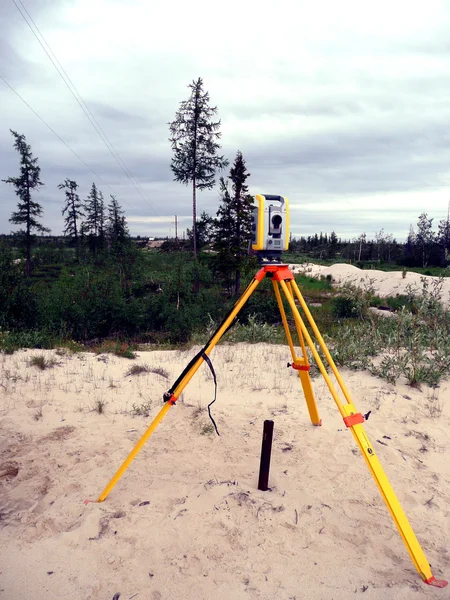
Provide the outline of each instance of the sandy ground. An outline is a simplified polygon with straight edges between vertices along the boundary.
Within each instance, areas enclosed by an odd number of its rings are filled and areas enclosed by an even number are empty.
[[[162,406],[162,395],[196,351],[140,353],[135,361],[105,355],[79,354],[56,355],[55,351],[23,351],[0,358],[0,600],[173,600],[216,599],[341,600],[362,596],[366,599],[448,598],[449,591],[426,587],[418,575],[352,437],[342,421],[321,376],[313,384],[324,426],[311,426],[298,378],[285,364],[290,357],[286,346],[219,345],[211,355],[220,387],[213,411],[221,436],[211,432],[205,406],[213,398],[214,388],[210,372],[204,364],[104,503],[83,504],[84,499],[97,497]],[[366,373],[341,371],[360,412],[373,411],[365,427],[437,578],[450,576],[449,554],[450,432],[450,386],[447,382],[435,391],[413,389],[402,383],[393,386]],[[273,419],[275,430],[269,492],[257,491],[263,419]],[[57,360],[55,367],[41,371],[28,363],[33,354],[44,354]],[[143,364],[162,371],[126,376],[131,364]],[[133,416],[133,405],[148,409],[149,416]],[[93,409],[104,402],[103,415]]]
[[[352,265],[346,264],[335,264],[329,267],[307,263],[303,264],[290,264],[289,266],[294,273],[303,273],[314,277],[331,275],[333,282],[337,285],[345,283],[350,283],[363,289],[374,288],[379,296],[384,297],[407,293],[409,287],[415,293],[421,293],[425,281],[429,291],[435,290],[437,285],[440,290],[441,301],[446,305],[450,305],[450,277],[442,278],[441,285],[438,277],[426,276],[413,272],[407,271],[404,278],[401,270],[389,272],[377,270],[362,270]]]

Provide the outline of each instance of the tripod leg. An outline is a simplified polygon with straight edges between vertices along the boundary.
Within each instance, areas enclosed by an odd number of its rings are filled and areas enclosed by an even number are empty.
[[[183,390],[192,378],[204,361],[204,356],[209,354],[230,326],[234,319],[260,282],[265,277],[265,273],[262,268],[255,276],[247,288],[214,334],[199,354],[195,357],[177,380],[172,388],[165,404],[150,425],[98,498],[96,502],[103,502],[117,483],[150,436],[151,436],[159,423],[176,402]]]
[[[438,587],[445,587],[448,582],[436,580],[432,574],[430,566],[409,522],[381,465],[362,425],[364,418],[356,409],[345,386],[333,360],[294,279],[292,279],[291,285],[295,295],[303,309],[321,347],[347,401],[347,404],[343,405],[310,336],[305,324],[300,315],[294,300],[285,281],[281,280],[280,284],[293,312],[294,318],[303,334],[343,418],[346,426],[350,428],[360,450],[385,502],[395,524],[411,557],[412,561],[423,580],[428,584]]]
[[[159,423],[172,406],[172,403],[167,402],[159,412],[151,424],[130,453],[96,501],[97,502],[103,502],[117,483],[140,450],[156,428]]]
[[[296,328],[302,351],[302,356],[301,358],[296,355],[295,349],[285,312],[277,281],[272,278],[272,283],[282,319],[283,325],[293,361],[292,367],[298,371],[299,376],[306,402],[312,424],[316,426],[321,425],[322,421],[319,416],[318,409],[315,400],[309,373],[310,368],[303,337],[301,331],[296,322]]]

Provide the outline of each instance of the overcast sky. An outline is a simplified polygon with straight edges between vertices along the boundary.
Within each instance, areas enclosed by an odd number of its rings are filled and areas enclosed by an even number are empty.
[[[0,0],[0,74],[105,183],[97,179],[0,79],[0,179],[18,174],[19,160],[9,128],[24,134],[41,166],[42,186],[38,198],[44,208],[44,223],[56,234],[62,233],[62,195],[56,186],[67,177],[78,181],[83,199],[94,180],[108,201],[113,190],[120,199],[133,235],[174,235],[173,215],[178,214],[180,231],[190,224],[191,213],[191,189],[173,181],[168,125],[182,101],[189,97],[188,83],[201,76],[222,121],[222,151],[231,162],[240,149],[252,176],[248,180],[251,193],[281,194],[291,199],[291,233],[301,235],[334,231],[346,239],[366,232],[370,239],[381,228],[403,240],[422,211],[437,221],[446,217],[450,188],[450,3],[445,0],[380,0],[370,3],[359,0],[236,1],[221,3],[199,0],[193,2],[144,0],[21,0],[25,7],[134,178],[145,201],[123,173],[76,102],[11,0]],[[0,182],[0,232],[7,233],[15,228],[7,222],[17,203],[12,187]],[[211,191],[198,194],[198,210],[215,214],[219,202],[218,185]]]

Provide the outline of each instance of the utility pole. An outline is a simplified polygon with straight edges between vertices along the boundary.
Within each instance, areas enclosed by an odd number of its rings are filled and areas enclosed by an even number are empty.
[[[177,215],[175,215],[175,237],[176,241],[178,241],[177,224]]]

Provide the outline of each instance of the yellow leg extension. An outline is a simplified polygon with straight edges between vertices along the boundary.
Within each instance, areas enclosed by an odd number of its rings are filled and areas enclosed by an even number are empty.
[[[409,522],[397,497],[388,479],[361,423],[357,423],[349,426],[355,439],[384,500],[414,564],[419,573],[424,581],[429,581],[433,577],[430,566]],[[358,414],[353,404],[346,404],[343,408],[350,418]]]
[[[273,287],[279,308],[285,332],[293,361],[292,366],[297,369],[304,394],[311,421],[313,425],[318,426],[323,423],[319,415],[317,406],[315,400],[310,377],[308,372],[309,366],[306,350],[302,334],[296,323],[296,327],[299,340],[302,350],[302,356],[300,359],[296,354],[291,334],[286,316],[277,281],[272,280]]]
[[[291,286],[303,309],[336,378],[343,394],[347,400],[347,404],[342,404],[330,378],[299,313],[289,288],[285,281],[279,281],[292,310],[296,324],[303,334],[334,399],[347,427],[351,429],[353,435],[375,481],[414,564],[421,577],[426,583],[439,587],[447,586],[447,582],[436,580],[432,574],[430,566],[398,499],[383,469],[363,427],[364,417],[357,412],[352,402],[348,391],[318,329],[294,279]]]
[[[106,487],[97,499],[97,502],[103,502],[117,483],[140,450],[155,430],[157,426],[173,405],[171,402],[166,402],[153,421],[118,470]]]

